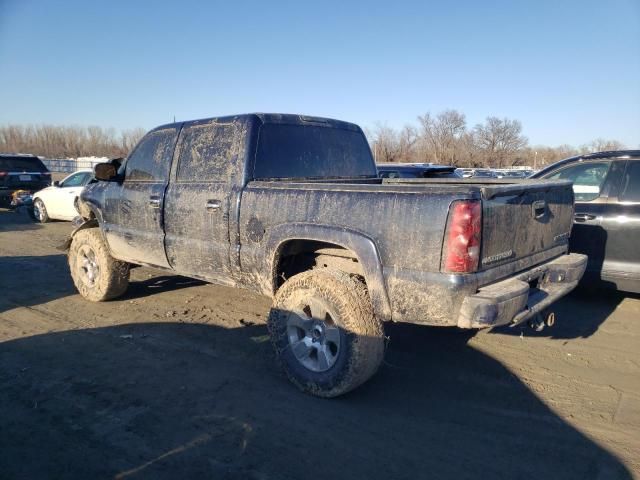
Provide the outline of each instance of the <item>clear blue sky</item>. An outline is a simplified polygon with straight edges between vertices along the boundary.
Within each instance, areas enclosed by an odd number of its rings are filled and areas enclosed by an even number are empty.
[[[167,121],[257,111],[269,111],[327,116],[353,121],[367,128],[379,120],[397,128],[426,112],[454,108],[465,112],[470,126],[491,115],[520,119],[532,144],[583,144],[597,137],[616,138],[632,147],[640,147],[640,0],[426,1],[349,2],[345,1],[207,1],[62,1],[0,0],[0,125],[15,123],[97,125],[122,129],[140,126],[147,129]]]

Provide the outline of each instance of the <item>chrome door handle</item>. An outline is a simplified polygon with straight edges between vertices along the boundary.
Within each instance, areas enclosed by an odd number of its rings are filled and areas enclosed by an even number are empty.
[[[149,206],[150,204],[151,208],[158,209],[160,208],[161,201],[159,196],[151,196],[149,200]]]
[[[215,200],[211,199],[207,201],[206,205],[206,209],[208,212],[212,212],[220,209],[221,207],[221,201],[219,200]]]
[[[576,213],[578,214],[574,214],[574,220],[577,222],[581,223],[596,219],[596,216],[591,214],[581,213]]]

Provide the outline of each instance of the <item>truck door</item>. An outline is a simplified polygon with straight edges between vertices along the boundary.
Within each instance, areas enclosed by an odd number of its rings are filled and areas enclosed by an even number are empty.
[[[169,267],[164,249],[163,206],[170,169],[178,131],[175,127],[151,132],[144,137],[129,156],[124,166],[124,179],[121,185],[113,183],[113,191],[107,192],[110,214],[114,221],[104,223],[108,243],[115,257],[124,260],[164,267]]]
[[[180,156],[172,172],[172,180],[167,190],[165,210],[166,226],[165,248],[170,265],[180,274],[204,278],[217,283],[229,284],[233,283],[230,264],[229,211],[237,211],[231,205],[231,194],[239,166],[236,141],[236,123],[206,122],[183,126],[177,148]]]

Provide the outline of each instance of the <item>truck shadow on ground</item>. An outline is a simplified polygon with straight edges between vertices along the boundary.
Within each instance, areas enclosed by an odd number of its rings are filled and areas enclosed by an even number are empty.
[[[69,275],[66,255],[60,254],[56,255],[30,256],[6,256],[0,257],[0,268],[3,290],[0,299],[0,312],[23,306],[29,307],[38,305],[77,293]]]
[[[560,339],[587,338],[595,334],[604,321],[609,317],[626,296],[633,296],[635,295],[604,288],[594,291],[579,288],[552,305],[551,309],[556,315],[556,322],[553,327],[544,329],[538,332],[528,327],[526,321],[514,327],[499,327],[491,330],[490,334],[517,335],[524,335],[530,337],[547,337],[553,339]]]
[[[120,299],[124,300],[137,299],[165,292],[177,290],[206,284],[206,282],[195,279],[173,275],[165,275],[161,276],[153,276],[144,280],[132,280],[126,293]]]
[[[78,294],[70,277],[66,254],[61,253],[56,255],[30,256],[8,256],[0,257],[0,273],[2,271],[3,293],[0,297],[0,313],[20,306],[29,307],[40,305],[58,299]],[[133,279],[127,292],[120,300],[127,300],[146,297],[171,291],[206,284],[198,280],[173,275],[155,276],[143,280]]]
[[[298,479],[313,475],[322,478],[456,478],[628,479],[632,477],[620,460],[560,418],[502,364],[467,344],[472,333],[407,325],[390,325],[387,358],[376,378],[355,391],[334,400],[317,399],[298,392],[277,370],[263,325],[228,329],[209,325],[174,323],[142,323],[45,334],[0,343],[0,469],[7,478],[171,478]]]
[[[44,228],[41,224],[35,222],[29,215],[25,207],[21,207],[17,210],[8,209],[0,207],[0,232],[9,231],[34,230]]]

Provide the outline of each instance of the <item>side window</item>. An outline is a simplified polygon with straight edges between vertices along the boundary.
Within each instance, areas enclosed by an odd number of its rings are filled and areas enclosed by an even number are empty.
[[[83,182],[85,178],[86,173],[77,173],[73,175],[64,180],[60,186],[64,188],[65,187],[74,187],[81,186],[84,184]]]
[[[573,188],[575,196],[575,200],[584,202],[591,201],[599,197],[611,164],[610,162],[595,162],[591,163],[581,163],[565,168],[544,178],[553,179],[564,179],[573,181]]]
[[[640,161],[629,161],[627,168],[624,175],[620,194],[618,196],[619,201],[635,202],[640,202]]]
[[[233,154],[235,139],[235,124],[217,124],[213,123],[204,125],[190,127],[184,130],[180,150],[180,156],[177,177],[178,181],[193,182],[228,181],[233,173],[234,161]]]
[[[168,177],[171,161],[176,140],[177,134],[175,129],[168,129],[150,133],[142,140],[127,160],[126,165],[125,181],[139,181],[156,182],[165,181]]]

